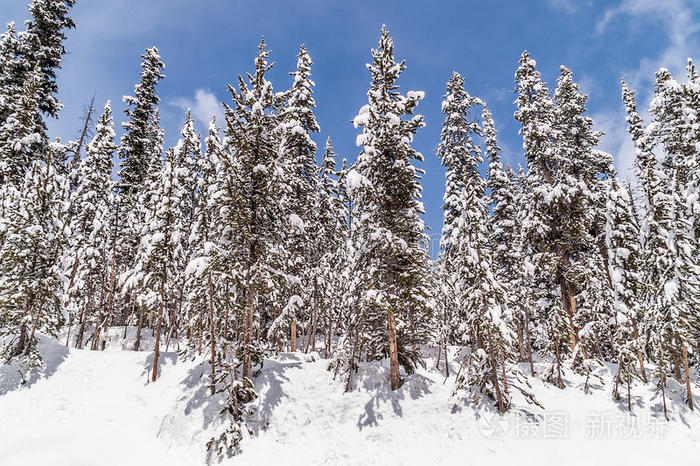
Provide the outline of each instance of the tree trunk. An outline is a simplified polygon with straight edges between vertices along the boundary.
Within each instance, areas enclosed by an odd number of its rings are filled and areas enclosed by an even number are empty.
[[[139,314],[138,318],[137,327],[136,339],[134,345],[134,351],[139,351],[140,349],[141,338],[142,328],[144,313],[144,306],[139,305]]]
[[[690,409],[694,411],[694,406],[691,388],[687,349],[685,342],[681,341],[682,350],[683,354],[683,362],[685,375],[685,379],[687,395],[687,402]]]
[[[76,341],[75,347],[78,349],[82,349],[84,335],[85,331],[88,307],[90,300],[89,298],[85,304],[80,326]]]
[[[244,341],[245,346],[244,351],[244,357],[242,375],[245,378],[251,378],[251,354],[252,338],[254,314],[255,291],[252,283],[248,285],[247,294],[247,313],[245,330]]]
[[[163,308],[163,302],[165,297],[163,280],[161,283],[160,289],[161,295],[159,305],[159,310],[156,327],[155,341],[154,356],[152,374],[152,382],[155,382],[157,380],[158,370],[158,364],[160,349],[160,341],[162,320]]]
[[[397,338],[396,329],[396,322],[394,314],[392,310],[389,308],[387,312],[388,316],[388,329],[389,351],[390,367],[391,389],[394,390],[398,389],[400,385]]]
[[[496,393],[497,403],[499,414],[503,414],[505,411],[505,407],[503,397],[498,379],[497,360],[494,347],[493,340],[490,330],[488,332],[489,349],[491,364],[491,369],[492,381],[494,385],[494,389]]]
[[[210,335],[211,345],[211,392],[214,396],[216,387],[215,382],[215,357],[216,341],[215,326],[214,317],[213,294],[213,287],[210,274],[208,278],[209,306]]]
[[[311,337],[311,352],[315,351],[316,340],[317,322],[318,306],[317,299],[318,301],[317,283],[314,279],[313,301],[312,314],[312,321],[310,339]]]
[[[526,339],[528,355],[529,364],[531,372],[531,376],[534,377],[535,375],[533,360],[532,351],[531,340],[531,336],[529,326],[529,322],[530,320],[528,311],[526,311],[525,316],[526,319],[524,323],[525,325]]]
[[[570,342],[572,351],[574,351],[578,342],[577,330],[575,326],[573,318],[575,312],[575,308],[572,308],[572,303],[575,307],[575,300],[571,294],[568,283],[565,277],[561,276],[560,281],[560,285],[562,297],[562,305],[568,317],[570,326],[569,333]]]
[[[290,332],[290,351],[292,352],[296,352],[297,350],[297,326],[296,321],[292,321],[290,327],[291,327]]]
[[[637,347],[637,354],[640,366],[640,371],[643,383],[647,383],[646,371],[645,370],[643,354],[641,350]],[[638,342],[638,334],[636,318],[633,318],[632,321],[634,336],[635,342]]]
[[[556,351],[557,373],[557,383],[559,388],[563,390],[564,387],[561,375],[561,361],[560,352],[559,339],[557,338],[556,342],[556,346],[555,353]]]

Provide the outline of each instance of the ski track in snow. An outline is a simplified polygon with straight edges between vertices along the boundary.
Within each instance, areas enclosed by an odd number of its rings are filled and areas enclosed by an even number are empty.
[[[565,391],[534,378],[531,382],[538,401],[548,408],[544,411],[515,396],[512,412],[499,419],[489,406],[472,407],[452,397],[455,368],[447,382],[428,357],[428,368],[406,377],[403,386],[394,393],[389,389],[387,364],[363,363],[350,393],[343,393],[344,380],[333,380],[327,361],[317,354],[283,353],[268,361],[254,382],[259,393],[256,421],[251,423],[256,435],[242,440],[243,453],[222,463],[246,465],[386,464],[453,465],[549,464],[596,464],[637,465],[695,461],[700,455],[700,417],[679,404],[682,387],[672,387],[672,423],[658,422],[658,400],[650,401],[651,386],[634,386],[635,417],[626,414],[626,400],[619,404],[611,400],[609,386],[596,381],[591,395],[582,393],[583,380],[568,370]],[[210,420],[221,407],[207,394],[207,370],[195,362],[178,362],[175,353],[163,353],[159,381],[148,383],[153,352],[68,350],[52,342],[47,348],[66,357],[51,359],[55,372],[29,385],[0,393],[0,465],[196,465],[205,463],[205,443],[221,425]],[[524,435],[523,425],[530,428],[530,436]]]

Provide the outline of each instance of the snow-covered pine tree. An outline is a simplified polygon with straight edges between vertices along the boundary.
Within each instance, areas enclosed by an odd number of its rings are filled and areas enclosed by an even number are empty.
[[[446,192],[452,193],[446,200],[445,218],[450,222],[444,242],[450,247],[444,254],[452,263],[456,293],[455,298],[457,331],[460,343],[470,346],[470,350],[462,364],[467,367],[459,373],[456,390],[467,390],[476,403],[483,393],[496,402],[499,413],[504,413],[510,404],[506,392],[506,362],[511,360],[513,343],[512,333],[505,322],[509,319],[508,299],[505,289],[497,280],[492,270],[492,258],[488,243],[490,238],[488,205],[486,194],[486,183],[477,169],[482,162],[481,149],[473,140],[473,136],[480,136],[483,131],[469,111],[475,106],[484,106],[483,102],[469,95],[464,88],[464,79],[454,72],[447,85],[447,90],[441,111],[447,115],[443,127],[438,153],[447,172]],[[492,132],[489,142],[491,150],[496,150],[497,143]]]
[[[190,250],[190,261],[187,267],[185,287],[187,294],[184,304],[183,318],[189,332],[189,353],[202,353],[203,346],[207,348],[210,358],[212,394],[216,393],[217,345],[217,335],[223,333],[224,324],[221,320],[221,308],[215,289],[216,285],[212,279],[211,254],[216,245],[215,226],[220,221],[216,207],[216,195],[218,191],[218,177],[216,172],[223,145],[219,133],[215,117],[211,118],[205,143],[205,152],[198,162],[200,176],[197,181],[198,194],[194,212],[194,221],[191,227],[188,241]]]
[[[39,109],[45,114],[52,117],[58,117],[61,106],[56,96],[58,92],[58,86],[56,80],[56,72],[61,66],[62,57],[66,52],[64,44],[66,39],[65,30],[75,28],[75,23],[69,15],[69,9],[75,4],[75,0],[33,0],[29,7],[32,17],[26,24],[22,39],[30,45],[25,56],[30,66],[25,71],[29,72],[35,67],[41,68],[42,81],[38,91]]]
[[[405,68],[405,62],[395,62],[393,41],[383,25],[378,47],[372,51],[373,62],[366,65],[372,76],[367,105],[363,106],[354,120],[354,125],[363,129],[356,142],[363,149],[347,179],[354,201],[354,216],[352,225],[353,257],[353,293],[360,298],[354,305],[351,325],[355,334],[345,336],[346,344],[355,347],[358,338],[362,338],[364,355],[368,360],[389,357],[390,362],[391,389],[400,387],[399,364],[410,374],[421,360],[417,345],[428,341],[432,326],[432,309],[426,240],[423,222],[420,217],[423,212],[420,181],[421,171],[412,164],[414,160],[421,161],[423,156],[411,146],[414,135],[423,124],[422,116],[413,114],[415,107],[424,96],[422,92],[409,91],[405,97],[399,93],[396,81]]]
[[[336,156],[329,137],[326,142],[323,155],[320,173],[320,189],[315,209],[317,222],[317,241],[320,253],[317,272],[318,325],[324,325],[325,346],[326,356],[330,353],[332,341],[331,336],[338,325],[344,308],[344,297],[345,285],[348,279],[347,269],[348,213],[342,199],[340,184],[336,170]],[[315,342],[312,338],[312,351]]]
[[[601,133],[593,131],[593,120],[585,115],[587,96],[579,91],[579,85],[573,81],[573,72],[562,65],[555,93],[557,138],[556,145],[557,169],[557,189],[563,193],[563,204],[555,204],[557,215],[557,228],[561,236],[562,248],[570,259],[569,278],[572,292],[577,299],[571,303],[574,311],[574,327],[579,329],[579,345],[574,352],[574,367],[579,373],[590,374],[594,358],[588,358],[595,354],[598,364],[605,357],[611,342],[611,323],[614,319],[612,288],[608,266],[608,254],[605,242],[605,229],[606,179],[612,176],[613,172],[611,155],[596,149]]]
[[[608,249],[613,290],[616,328],[615,328],[613,349],[619,369],[615,379],[613,397],[619,400],[619,384],[626,384],[628,392],[628,408],[631,412],[630,392],[632,379],[639,376],[646,382],[643,353],[644,343],[641,339],[638,330],[638,323],[644,319],[642,272],[643,259],[640,242],[640,226],[634,213],[630,187],[628,183],[620,184],[616,178],[611,178],[609,188],[607,206],[606,240]],[[637,360],[639,367],[634,364]]]
[[[674,203],[671,181],[663,169],[654,152],[657,125],[650,125],[645,128],[636,108],[635,94],[623,82],[623,99],[627,112],[628,128],[636,149],[636,169],[645,197],[645,214],[641,226],[645,260],[643,278],[644,288],[645,318],[643,331],[651,359],[655,362],[656,394],[662,397],[664,413],[668,418],[666,402],[667,378],[675,364],[676,376],[680,375],[680,363],[679,350],[685,347],[679,334],[687,337],[687,322],[682,321],[683,302],[678,308],[678,284],[675,279],[676,265],[676,251],[674,241]],[[657,92],[663,91],[657,86]]]
[[[497,133],[491,112],[485,104],[482,113],[485,155],[488,160],[488,172],[487,187],[489,191],[489,199],[492,209],[489,244],[493,262],[493,272],[499,283],[508,291],[508,306],[511,311],[512,322],[507,323],[517,333],[519,356],[521,360],[527,360],[527,352],[524,337],[525,313],[520,296],[522,260],[520,248],[520,228],[518,216],[518,202],[519,188],[516,184],[515,174],[509,165],[505,171],[501,159]]]
[[[119,147],[120,164],[115,213],[116,228],[118,232],[116,266],[120,273],[125,273],[134,267],[135,254],[138,249],[148,204],[149,193],[155,193],[156,179],[160,178],[162,151],[162,132],[160,128],[157,107],[160,99],[155,91],[159,81],[164,78],[163,67],[157,48],[148,48],[142,56],[140,79],[134,88],[134,96],[124,96],[123,100],[128,106],[125,112],[127,119],[122,125],[124,131]],[[129,295],[129,289],[125,289],[119,306],[125,314],[136,305],[133,295]],[[140,325],[136,345],[137,349],[140,342]]]
[[[227,143],[221,155],[221,166],[218,170],[222,175],[219,200],[221,224],[217,233],[218,245],[214,259],[217,274],[230,283],[229,297],[238,301],[238,296],[245,296],[244,307],[237,302],[225,303],[228,308],[239,311],[237,324],[242,328],[242,339],[238,340],[243,379],[251,379],[253,365],[261,362],[263,347],[253,338],[254,328],[259,327],[265,306],[270,304],[289,277],[282,272],[281,264],[285,254],[284,229],[288,216],[283,207],[283,178],[287,170],[278,154],[279,140],[277,132],[279,121],[280,96],[276,95],[265,75],[273,65],[267,62],[269,52],[261,39],[255,63],[255,73],[238,77],[238,91],[229,85],[233,106],[225,105]]]
[[[39,83],[36,90],[36,96],[39,111],[48,116],[57,117],[61,106],[57,98],[58,88],[56,80],[56,72],[61,66],[62,57],[66,52],[64,44],[66,38],[65,30],[75,28],[75,23],[69,16],[69,10],[74,4],[76,0],[33,0],[29,7],[32,18],[25,22],[26,29],[17,34],[14,23],[9,24],[7,31],[0,40],[0,104],[0,126],[13,112],[13,100],[35,72],[39,74]],[[41,134],[46,137],[46,127],[42,117],[37,116],[35,123],[41,126]]]
[[[688,349],[697,344],[694,338],[697,334],[694,330],[700,325],[700,279],[700,260],[697,254],[697,242],[692,221],[692,194],[689,190],[690,177],[697,165],[700,151],[691,136],[693,125],[687,125],[683,87],[670,74],[667,70],[662,68],[656,74],[655,92],[650,107],[650,112],[655,122],[646,129],[649,136],[664,149],[661,165],[667,185],[665,191],[668,196],[671,229],[666,231],[666,245],[672,257],[673,266],[667,281],[663,285],[665,298],[673,327],[674,339],[666,344],[676,347],[671,349],[676,377],[681,381],[685,380],[688,406],[693,410],[693,404],[688,364]],[[684,373],[680,374],[682,364]]]
[[[67,205],[66,198],[66,183],[56,172],[50,160],[34,162],[26,173],[23,182],[19,188],[9,185],[4,188],[10,191],[4,196],[5,210],[1,220],[4,240],[0,250],[0,335],[7,337],[5,346],[1,350],[4,363],[18,357],[22,363],[32,368],[41,364],[41,356],[37,349],[37,331],[54,337],[66,319],[62,307],[62,269],[60,261],[65,243],[65,226],[63,220]]]
[[[37,67],[24,83],[19,95],[13,97],[12,104],[8,107],[9,115],[0,126],[0,182],[3,186],[9,184],[18,187],[23,183],[26,172],[37,159],[38,154],[46,153],[48,146],[48,142],[44,133],[43,122],[39,113],[39,88],[41,84],[41,70]]]
[[[574,324],[575,300],[570,279],[571,259],[568,247],[571,243],[561,230],[559,215],[569,209],[568,194],[559,186],[563,173],[559,168],[561,164],[557,152],[558,128],[556,107],[534,61],[526,50],[520,58],[520,65],[515,74],[518,96],[516,102],[518,109],[515,113],[515,118],[520,124],[528,170],[522,202],[523,212],[522,219],[523,231],[524,259],[529,270],[530,279],[538,283],[530,288],[538,290],[541,295],[534,298],[539,304],[540,322],[549,334],[546,347],[542,349],[556,356],[557,382],[561,387],[561,352],[566,350],[565,340],[570,340],[572,351],[578,342],[578,330]],[[560,289],[559,298],[554,291],[555,287]]]
[[[286,259],[285,271],[299,279],[286,284],[282,304],[289,309],[288,305],[290,300],[299,301],[294,297],[299,297],[301,302],[298,310],[303,316],[293,313],[288,316],[291,335],[291,350],[296,352],[297,320],[303,318],[306,322],[306,347],[317,325],[318,309],[318,271],[320,255],[319,244],[316,240],[318,231],[316,205],[320,190],[317,165],[315,158],[317,147],[311,137],[311,133],[318,133],[320,129],[314,114],[313,82],[310,77],[312,61],[303,44],[297,56],[297,70],[289,74],[294,77],[292,87],[286,93],[287,101],[279,113],[280,152],[284,159],[283,166],[288,170],[285,203],[285,209],[288,213],[286,232],[286,250],[289,255]]]
[[[159,81],[165,77],[162,73],[164,67],[156,47],[148,49],[142,56],[140,82],[134,87],[134,96],[125,96],[123,100],[129,106],[125,111],[127,121],[123,123],[124,134],[120,142],[119,155],[120,159],[119,184],[122,202],[131,197],[140,190],[145,180],[152,156],[150,152],[150,130],[153,117],[160,99],[156,92],[156,87]]]
[[[24,86],[24,77],[22,57],[20,51],[22,45],[17,34],[16,26],[14,22],[9,22],[6,27],[6,31],[0,36],[0,125],[4,125],[7,119],[13,110],[13,105],[14,97],[21,94],[19,93]]]
[[[150,312],[155,322],[155,342],[152,378],[154,382],[157,378],[161,336],[164,320],[167,325],[179,293],[179,277],[182,265],[185,261],[181,238],[188,234],[182,229],[183,220],[180,215],[186,195],[183,170],[176,164],[174,152],[172,148],[168,153],[157,187],[151,189],[154,194],[151,209],[147,216],[133,268],[127,272],[128,278],[127,285],[131,285],[135,291],[139,304]]]
[[[115,226],[121,225],[117,238],[121,243],[121,251],[129,253],[137,251],[144,232],[147,218],[154,209],[163,167],[163,144],[164,132],[159,123],[159,113],[156,109],[148,128],[148,151],[150,158],[145,181],[137,197],[138,201],[136,206],[129,211],[127,215],[128,224],[123,225],[119,224],[121,215],[119,197],[115,202],[114,217],[112,221]],[[134,344],[134,350],[140,350],[142,328],[146,317],[146,307],[139,304],[131,287],[138,282],[128,281],[129,273],[134,264],[132,258],[130,263],[125,262],[126,256],[117,257],[117,264],[121,271],[119,281],[121,288],[120,298],[124,301],[130,301],[128,306],[122,306],[128,315],[126,320],[127,326],[135,321],[137,325],[136,338]],[[116,254],[120,253],[119,247]],[[117,191],[117,196],[121,195]]]
[[[68,297],[67,308],[72,325],[79,324],[75,347],[82,348],[86,326],[92,324],[95,328],[94,339],[98,336],[97,329],[102,323],[98,316],[105,316],[105,308],[109,302],[109,284],[114,230],[111,225],[113,196],[113,183],[111,175],[113,167],[113,157],[116,150],[114,123],[109,100],[96,126],[94,138],[87,145],[87,156],[82,160],[78,169],[77,186],[71,197],[72,212],[66,256],[69,264],[67,289],[66,293]]]
[[[179,258],[182,262],[175,267],[178,271],[176,276],[170,277],[175,281],[177,290],[172,306],[168,309],[169,315],[168,324],[167,341],[170,342],[170,336],[177,336],[180,329],[178,317],[182,314],[188,292],[186,288],[186,269],[189,262],[192,258],[192,247],[189,241],[195,219],[198,199],[201,194],[201,186],[198,182],[200,177],[201,151],[201,136],[196,132],[190,110],[185,114],[185,122],[181,133],[181,137],[171,151],[173,164],[178,172],[178,177],[183,193],[182,201],[179,212],[180,226],[182,233],[179,239],[181,243],[182,253]]]

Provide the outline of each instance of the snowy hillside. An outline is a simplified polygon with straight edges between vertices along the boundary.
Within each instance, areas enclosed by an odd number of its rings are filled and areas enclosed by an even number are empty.
[[[568,464],[600,464],[606,457],[620,465],[672,464],[700,457],[700,415],[690,412],[682,401],[683,386],[671,386],[670,422],[664,421],[659,400],[651,401],[651,387],[633,385],[633,415],[627,414],[625,401],[617,405],[610,397],[613,366],[597,370],[603,381],[593,381],[590,395],[583,392],[584,380],[567,371],[565,391],[530,377],[535,397],[545,410],[516,397],[514,408],[501,418],[488,406],[476,408],[452,396],[456,367],[451,367],[451,376],[445,380],[443,366],[436,370],[434,358],[426,359],[427,367],[408,377],[398,391],[390,391],[388,363],[363,363],[351,392],[343,394],[344,381],[334,381],[327,362],[319,354],[285,353],[267,361],[254,383],[259,394],[253,437],[243,439],[242,453],[222,464],[266,465],[284,460],[284,464],[527,464],[550,465],[566,456]],[[105,464],[194,465],[206,463],[205,443],[218,427],[212,419],[220,407],[207,393],[207,368],[196,362],[180,362],[172,351],[161,355],[160,377],[154,384],[148,381],[153,352],[121,351],[121,329],[112,329],[106,352],[70,349],[52,340],[42,338],[40,348],[48,365],[43,376],[20,387],[18,376],[9,365],[0,368],[0,463],[4,466]]]

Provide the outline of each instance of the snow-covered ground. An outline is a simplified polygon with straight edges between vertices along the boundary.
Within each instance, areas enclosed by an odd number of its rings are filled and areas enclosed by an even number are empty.
[[[600,368],[603,382],[595,380],[590,394],[583,393],[583,380],[568,370],[565,391],[534,378],[529,380],[542,409],[516,396],[513,410],[501,419],[488,405],[476,408],[452,397],[455,367],[447,381],[431,357],[426,360],[428,367],[408,377],[400,389],[392,393],[388,385],[388,366],[379,363],[363,364],[350,393],[343,393],[344,381],[334,380],[327,361],[318,354],[285,353],[267,361],[255,382],[260,397],[257,401],[257,420],[251,424],[256,433],[242,442],[243,453],[223,463],[247,465],[386,464],[429,464],[490,465],[513,464],[621,465],[668,464],[695,464],[700,456],[700,414],[691,412],[681,404],[682,388],[674,384],[669,402],[671,422],[664,421],[659,399],[651,401],[651,386],[637,384],[632,392],[634,415],[627,414],[625,401],[617,403],[611,400],[610,373],[615,367]],[[196,465],[205,463],[205,444],[218,427],[219,400],[207,395],[207,368],[196,361],[178,361],[175,352],[164,353],[158,382],[147,381],[153,352],[121,351],[120,329],[113,329],[107,351],[74,350],[46,338],[40,346],[48,364],[44,375],[21,386],[15,368],[0,366],[0,465]]]

